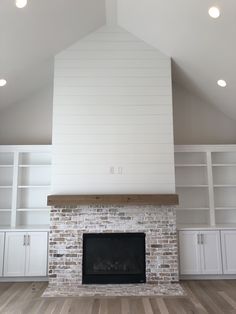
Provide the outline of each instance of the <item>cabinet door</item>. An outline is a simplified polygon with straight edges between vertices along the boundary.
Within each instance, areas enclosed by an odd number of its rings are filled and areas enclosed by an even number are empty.
[[[25,242],[25,238],[26,234],[23,232],[6,232],[5,241],[4,267],[4,276],[9,277],[11,277],[24,276],[25,272],[25,260],[26,256],[25,255],[26,252],[25,247],[26,249]]]
[[[222,274],[222,268],[221,253],[220,236],[220,232],[218,231],[202,231],[200,232],[201,240],[201,264],[202,274]]]
[[[4,232],[0,232],[0,278],[3,274],[3,263],[4,247]]]
[[[236,230],[224,230],[226,231],[221,231],[221,242],[222,248],[223,268],[223,273],[226,274],[236,274],[236,252],[235,248],[236,242]]]
[[[26,257],[26,270],[25,275],[28,276],[46,276],[47,274],[47,255],[48,239],[47,232],[29,232],[27,235]]]
[[[179,234],[179,241],[180,263],[180,272],[182,275],[199,274],[201,273],[200,262],[200,246],[198,243],[198,236],[199,232],[197,231],[180,231]]]

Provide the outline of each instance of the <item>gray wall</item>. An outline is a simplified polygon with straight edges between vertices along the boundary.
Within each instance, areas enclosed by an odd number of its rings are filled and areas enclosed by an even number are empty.
[[[0,144],[11,145],[46,144],[51,144],[52,132],[52,107],[53,91],[52,87],[47,87],[25,100],[10,106],[0,109]]]
[[[175,144],[236,144],[236,121],[227,116],[214,106],[205,103],[200,100],[189,93],[181,87],[175,84],[173,90],[173,96],[174,128],[174,136]]]

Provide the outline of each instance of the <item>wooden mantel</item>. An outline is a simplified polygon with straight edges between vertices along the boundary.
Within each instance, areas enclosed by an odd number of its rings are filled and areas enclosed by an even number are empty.
[[[174,206],[179,204],[178,198],[178,194],[136,194],[126,195],[122,194],[122,195],[116,194],[118,195],[52,195],[48,196],[48,200],[47,202],[48,206],[59,206],[74,205],[97,204],[118,204],[141,205],[155,205],[159,206],[163,205],[165,206],[174,205]]]

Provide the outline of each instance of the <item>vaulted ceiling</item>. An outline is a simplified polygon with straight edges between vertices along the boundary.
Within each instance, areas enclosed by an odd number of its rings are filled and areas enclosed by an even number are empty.
[[[211,104],[215,105],[221,110],[230,116],[236,119],[236,11],[236,1],[232,0],[206,0],[202,1],[190,0],[118,0],[119,6],[119,23],[124,27],[149,43],[157,47],[166,54],[172,57],[173,63],[173,79],[203,100]],[[208,8],[215,5],[219,7],[221,11],[221,16],[217,19],[213,19],[208,16]],[[217,86],[216,81],[224,77],[228,84],[226,88],[221,88]]]
[[[230,116],[236,119],[236,74],[236,0],[206,0],[202,1],[190,0],[118,0],[118,20],[120,25],[171,57],[173,61],[173,79],[203,100],[217,107]],[[53,70],[53,56],[87,34],[105,23],[105,0],[28,0],[28,6],[20,10],[15,7],[14,0],[0,0],[0,78],[5,76],[9,84],[0,90],[0,107],[15,103],[43,86],[52,82]],[[221,17],[215,20],[210,18],[207,12],[211,5],[217,5],[221,10]],[[222,77],[229,83],[225,89],[217,86],[216,81]]]
[[[15,5],[15,0],[0,0],[0,78],[5,77],[8,83],[5,87],[0,89],[0,108],[25,98],[47,84],[52,83],[53,73],[53,59],[54,55],[105,23],[105,0],[28,0],[28,5],[22,9],[17,9]]]

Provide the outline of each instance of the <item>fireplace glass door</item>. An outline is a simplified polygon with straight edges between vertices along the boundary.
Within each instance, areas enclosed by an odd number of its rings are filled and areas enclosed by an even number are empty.
[[[146,274],[145,265],[145,233],[107,233],[100,234],[83,234],[83,283],[87,284],[132,283],[143,283],[146,281],[145,272]]]

